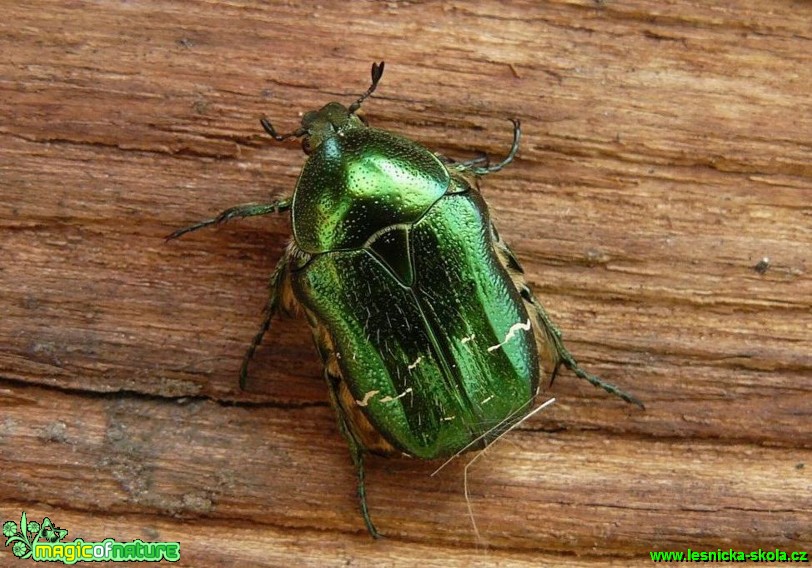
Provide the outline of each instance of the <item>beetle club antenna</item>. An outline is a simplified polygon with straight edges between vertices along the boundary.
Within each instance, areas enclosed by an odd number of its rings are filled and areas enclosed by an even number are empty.
[[[259,120],[264,130],[272,137],[276,140],[280,142],[290,138],[300,137],[306,133],[306,130],[300,127],[299,129],[283,135],[279,135],[275,130],[269,120],[265,116]]]
[[[373,63],[371,69],[371,75],[372,83],[366,92],[362,95],[350,106],[348,110],[350,114],[356,112],[360,107],[363,101],[371,95],[375,91],[384,71],[384,66],[385,62],[381,61],[380,63]]]

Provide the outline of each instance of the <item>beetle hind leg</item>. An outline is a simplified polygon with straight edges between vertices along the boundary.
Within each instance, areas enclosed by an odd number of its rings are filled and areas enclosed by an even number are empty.
[[[594,386],[601,388],[611,394],[617,396],[627,402],[645,408],[642,402],[634,396],[595,375],[587,372],[582,368],[563,343],[562,333],[553,323],[540,303],[536,300],[531,291],[526,285],[519,289],[523,299],[533,307],[539,326],[543,328],[553,345],[558,357],[558,362],[552,375],[555,375],[559,367],[563,365],[572,371],[576,376],[589,382]]]
[[[532,309],[531,317],[535,317],[536,331],[544,334],[544,340],[539,342],[539,350],[543,359],[553,359],[550,383],[554,380],[559,368],[562,364],[569,369],[578,377],[620,398],[641,408],[645,408],[640,400],[616,386],[584,370],[564,345],[562,333],[552,322],[543,307],[536,299],[524,279],[524,272],[517,258],[509,247],[500,237],[492,223],[491,234],[493,244],[502,264],[511,276],[522,298]]]
[[[354,436],[347,417],[339,401],[338,391],[340,378],[333,376],[325,368],[325,376],[329,389],[331,403],[337,413],[339,430],[348,443],[352,460],[356,470],[357,478],[357,495],[362,516],[368,531],[373,538],[377,539],[381,536],[372,521],[369,513],[365,488],[364,454],[365,450],[360,441]]]

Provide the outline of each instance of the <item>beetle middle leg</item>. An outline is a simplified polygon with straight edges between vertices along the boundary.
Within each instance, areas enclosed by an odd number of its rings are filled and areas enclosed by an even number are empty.
[[[216,216],[175,231],[165,238],[171,240],[191,232],[207,227],[221,224],[233,219],[264,215],[272,213],[280,213],[289,210],[292,204],[292,198],[285,198],[269,203],[248,203],[232,207],[223,211]]]
[[[244,356],[240,371],[239,380],[240,388],[245,391],[247,379],[248,367],[253,356],[257,348],[260,344],[265,334],[270,328],[271,321],[278,311],[282,303],[283,289],[287,285],[289,254],[287,251],[278,262],[270,279],[269,284],[269,297],[264,312],[262,324],[260,326]]]
[[[370,517],[367,502],[365,488],[365,473],[363,461],[365,451],[361,443],[353,434],[347,417],[339,401],[338,388],[338,383],[341,379],[330,374],[325,367],[325,376],[329,389],[331,404],[337,413],[339,430],[348,443],[352,460],[357,474],[357,494],[362,515],[368,531],[372,537],[377,539],[381,536],[374,525]]]

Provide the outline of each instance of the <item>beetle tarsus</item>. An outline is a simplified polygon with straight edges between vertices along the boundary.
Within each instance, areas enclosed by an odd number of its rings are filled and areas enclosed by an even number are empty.
[[[598,377],[583,370],[580,366],[563,346],[559,344],[559,354],[563,356],[562,363],[576,375],[580,378],[588,381],[594,386],[601,388],[607,392],[616,396],[628,403],[634,404],[642,409],[646,409],[644,405],[639,399],[616,386],[603,380]]]
[[[374,539],[379,539],[381,536],[372,521],[369,514],[365,489],[365,474],[363,464],[363,452],[358,449],[357,455],[352,458],[355,464],[358,478],[357,494],[361,511],[367,530]]]
[[[265,334],[269,330],[272,319],[275,314],[275,305],[273,308],[270,301],[264,313],[263,321],[258,332],[255,335],[243,358],[240,370],[239,379],[239,385],[241,390],[246,390],[248,372],[248,368],[256,350],[261,343]]]

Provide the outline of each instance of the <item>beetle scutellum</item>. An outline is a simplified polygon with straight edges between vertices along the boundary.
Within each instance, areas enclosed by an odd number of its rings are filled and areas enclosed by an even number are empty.
[[[519,147],[520,123],[514,119],[514,142],[506,159],[492,166],[480,159],[455,163],[402,136],[368,126],[356,112],[376,88],[384,69],[383,62],[372,65],[372,86],[348,108],[335,101],[304,115],[299,129],[281,136],[264,117],[260,124],[277,141],[300,137],[307,159],[292,196],[269,203],[251,203],[229,208],[215,217],[171,233],[170,238],[236,218],[291,211],[293,237],[271,277],[269,297],[262,324],[246,353],[240,373],[240,385],[245,386],[247,366],[278,310],[305,313],[323,362],[330,398],[357,471],[359,504],[369,533],[378,536],[367,509],[364,484],[363,453],[402,454],[425,459],[449,457],[464,449],[482,448],[530,411],[536,392],[550,384],[561,364],[579,377],[631,403],[642,405],[636,398],[584,371],[564,346],[560,334],[526,284],[519,262],[495,230],[476,180],[511,163]]]

